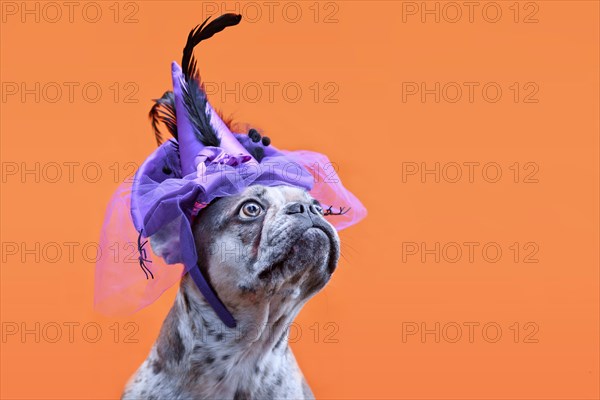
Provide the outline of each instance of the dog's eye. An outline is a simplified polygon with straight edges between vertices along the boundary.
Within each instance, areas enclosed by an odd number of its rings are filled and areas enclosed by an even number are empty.
[[[312,206],[313,212],[317,213],[318,214],[322,215],[324,214],[324,210],[323,209],[320,205],[314,204]]]
[[[258,216],[262,213],[263,210],[261,206],[257,202],[253,201],[249,201],[245,203],[244,203],[241,208],[239,213],[240,217],[245,218],[254,218]]]

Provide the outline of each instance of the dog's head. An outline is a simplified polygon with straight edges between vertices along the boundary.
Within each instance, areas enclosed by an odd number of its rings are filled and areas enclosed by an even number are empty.
[[[267,303],[276,298],[281,302],[301,304],[325,286],[336,267],[340,252],[339,238],[333,226],[324,219],[321,205],[304,190],[287,186],[272,187],[257,185],[248,187],[240,194],[218,199],[201,211],[193,226],[198,256],[198,264],[204,275],[225,305],[232,310],[244,310]],[[169,241],[177,239],[166,232],[151,240],[152,248],[159,253],[169,253]]]

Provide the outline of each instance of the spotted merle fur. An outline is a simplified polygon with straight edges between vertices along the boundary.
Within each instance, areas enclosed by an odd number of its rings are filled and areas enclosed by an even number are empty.
[[[328,282],[335,269],[339,255],[339,240],[333,227],[319,214],[311,212],[314,200],[303,190],[285,186],[275,187],[251,186],[241,194],[220,199],[202,211],[193,227],[200,266],[218,295],[239,323],[237,329],[228,328],[216,315],[188,275],[183,277],[175,302],[164,322],[157,340],[146,359],[122,393],[125,400],[153,397],[157,399],[299,399],[314,398],[288,344],[287,329],[304,304]],[[248,201],[256,201],[264,211],[258,216],[249,219],[240,214],[240,205]],[[155,249],[167,249],[177,233],[159,235],[161,242],[157,244],[150,236],[150,245]]]

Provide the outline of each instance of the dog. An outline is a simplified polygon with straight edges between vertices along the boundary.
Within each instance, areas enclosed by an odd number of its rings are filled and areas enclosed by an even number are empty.
[[[203,297],[188,273],[183,277],[174,303],[148,356],[126,386],[122,399],[315,399],[287,342],[288,328],[304,304],[327,284],[336,268],[340,253],[340,242],[336,230],[325,218],[321,205],[304,190],[290,186],[269,186],[255,185],[248,187],[240,194],[217,199],[200,212],[192,227],[201,271],[237,321],[237,328],[227,328]],[[170,245],[178,240],[178,232],[167,230],[150,238],[151,247],[159,255],[168,253]]]

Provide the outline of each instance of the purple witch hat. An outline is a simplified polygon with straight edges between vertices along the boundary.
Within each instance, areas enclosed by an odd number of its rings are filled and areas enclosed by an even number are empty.
[[[342,205],[340,212],[335,213],[329,208],[325,215],[338,214],[330,222],[339,230],[358,222],[366,215],[366,210],[356,198],[342,186],[336,173],[328,159],[321,154],[305,151],[286,152],[278,150],[270,145],[270,140],[252,129],[246,134],[232,133],[227,125],[209,104],[197,71],[193,50],[197,44],[230,26],[237,25],[241,19],[241,15],[225,14],[208,24],[208,19],[190,32],[183,54],[182,66],[172,63],[173,91],[165,93],[156,103],[150,113],[159,146],[139,168],[132,183],[127,181],[118,188],[108,207],[100,243],[103,256],[97,261],[95,298],[96,308],[107,313],[132,312],[147,306],[181,278],[182,274],[189,273],[203,295],[223,322],[230,327],[235,327],[235,320],[210,286],[197,265],[198,257],[192,232],[193,221],[201,209],[217,198],[238,194],[248,186],[258,184],[269,186],[287,185],[305,189],[323,205]],[[179,232],[179,240],[165,249],[151,249],[145,246],[148,238],[167,232]],[[128,247],[137,251],[137,257],[110,257],[115,248]],[[163,122],[174,138],[163,143],[158,125]],[[184,266],[175,268],[164,263]]]

